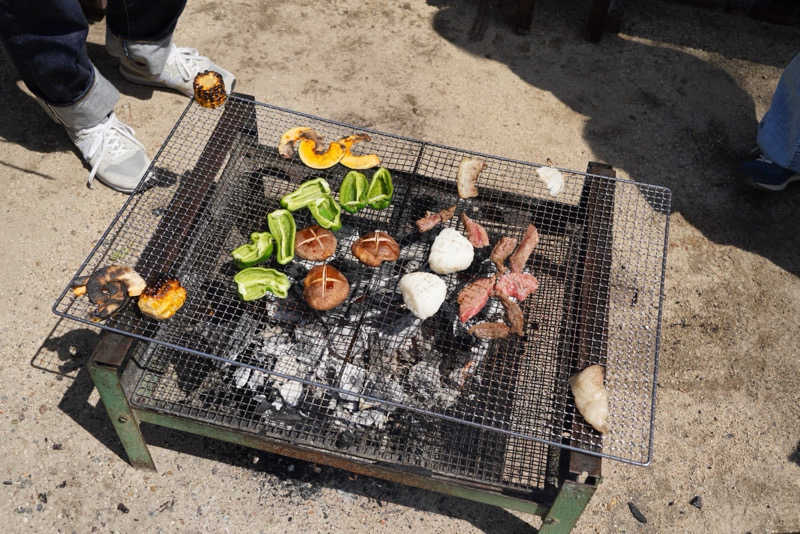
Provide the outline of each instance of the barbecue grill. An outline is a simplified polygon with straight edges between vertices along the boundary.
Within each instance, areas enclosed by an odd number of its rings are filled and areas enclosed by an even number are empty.
[[[554,197],[536,176],[537,165],[465,151],[347,125],[261,103],[246,95],[233,94],[222,108],[210,109],[189,103],[143,179],[74,276],[80,277],[111,263],[133,266],[146,280],[165,274],[177,277],[187,289],[187,302],[173,318],[158,323],[129,306],[98,326],[107,331],[90,362],[90,371],[133,465],[155,469],[138,428],[142,421],[181,429],[545,516],[554,499],[550,525],[570,529],[600,478],[600,457],[646,466],[652,458],[653,417],[670,201],[669,189],[615,178],[611,167],[591,163],[587,173],[564,170],[564,190]],[[310,126],[328,141],[358,132],[368,132],[372,140],[356,145],[361,153],[377,153],[394,176],[394,200],[388,209],[344,213],[337,252],[330,262],[348,277],[352,292],[344,304],[327,312],[315,312],[302,299],[302,279],[313,263],[298,259],[280,268],[294,281],[287,298],[238,299],[230,251],[266,227],[266,214],[279,207],[279,199],[312,177],[324,177],[336,191],[347,170],[338,165],[321,172],[280,156],[276,148],[281,133],[295,126]],[[420,235],[413,222],[429,212],[456,204],[487,230],[493,243],[503,235],[520,238],[530,222],[536,225],[542,238],[527,267],[540,280],[539,290],[522,303],[526,335],[486,341],[471,337],[457,319],[456,295],[470,280],[493,272],[487,249],[478,249],[470,270],[445,276],[448,298],[436,316],[420,322],[404,307],[396,287],[402,274],[426,269],[428,251],[438,229]],[[605,366],[610,410],[609,433],[599,434],[577,412],[566,380],[591,363]],[[390,232],[402,246],[399,260],[374,268],[359,264],[349,251],[356,237],[377,229]],[[479,157],[487,163],[478,180],[479,197],[459,201],[456,188],[457,165],[465,157]],[[89,324],[90,301],[73,295],[68,284],[52,308],[60,316]],[[502,319],[502,308],[492,301],[474,321]],[[294,213],[298,229],[315,223],[305,209]],[[587,482],[571,482],[582,471],[590,476]],[[464,230],[456,217],[445,225]]]

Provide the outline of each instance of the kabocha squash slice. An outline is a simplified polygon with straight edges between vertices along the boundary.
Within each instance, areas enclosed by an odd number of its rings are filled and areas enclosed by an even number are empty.
[[[327,150],[318,153],[317,148],[319,144],[316,137],[305,134],[301,134],[301,139],[297,148],[298,155],[303,163],[309,167],[315,169],[326,169],[335,165],[341,160],[345,153],[345,149],[340,143],[335,141],[329,144]]]
[[[285,132],[281,137],[278,147],[278,151],[281,156],[286,159],[290,159],[294,152],[294,144],[304,138],[314,139],[315,143],[319,141],[319,137],[313,129],[309,127],[295,127]]]
[[[351,152],[351,148],[355,143],[363,141],[370,141],[371,139],[367,134],[359,133],[339,139],[337,142],[344,146],[345,152],[340,163],[346,167],[359,170],[371,168],[380,165],[380,159],[376,154],[356,155]]]

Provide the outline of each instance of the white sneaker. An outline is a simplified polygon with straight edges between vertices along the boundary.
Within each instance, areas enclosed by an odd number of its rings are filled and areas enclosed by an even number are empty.
[[[216,71],[222,75],[225,87],[226,93],[230,94],[235,84],[236,78],[232,73],[214,64],[208,57],[200,55],[195,48],[180,47],[170,44],[170,50],[164,67],[161,73],[157,75],[151,74],[145,65],[141,65],[125,55],[120,55],[120,72],[125,78],[134,83],[152,86],[164,87],[178,91],[191,98],[194,94],[193,85],[194,78],[197,74],[206,70]]]
[[[104,121],[93,127],[78,130],[66,128],[68,135],[91,167],[87,185],[91,187],[95,176],[106,185],[120,192],[129,193],[135,189],[150,164],[150,161],[143,146],[135,137],[135,132],[127,125],[118,120],[112,111]]]

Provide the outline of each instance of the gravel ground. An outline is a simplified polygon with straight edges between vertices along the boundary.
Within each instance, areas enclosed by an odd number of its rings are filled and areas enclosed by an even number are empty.
[[[603,461],[604,481],[577,525],[576,532],[800,532],[800,351],[797,340],[800,322],[800,186],[779,194],[757,194],[738,182],[735,165],[753,144],[758,119],[765,113],[778,78],[800,45],[799,29],[768,24],[727,13],[653,1],[628,6],[622,33],[589,45],[579,35],[589,2],[538,1],[535,25],[529,37],[513,35],[496,12],[481,42],[466,39],[476,5],[466,1],[391,2],[363,1],[286,3],[235,0],[190,2],[176,32],[176,42],[199,48],[238,75],[238,90],[269,103],[390,132],[528,161],[552,160],[561,167],[584,169],[588,160],[607,161],[626,177],[672,187],[673,199],[653,463],[648,469]],[[96,332],[53,317],[50,306],[125,199],[104,187],[85,188],[85,169],[62,130],[54,126],[26,92],[6,57],[0,55],[0,94],[5,105],[0,124],[0,165],[4,187],[0,227],[0,521],[9,532],[266,532],[315,531],[526,532],[540,523],[538,518],[350,474],[189,435],[145,429],[159,473],[140,472],[130,468],[82,364],[96,342]],[[122,80],[104,49],[104,23],[91,26],[88,49],[100,69],[123,91],[116,113],[132,126],[153,155],[187,103],[180,95],[133,86]],[[646,526],[633,518],[629,501],[647,518]]]

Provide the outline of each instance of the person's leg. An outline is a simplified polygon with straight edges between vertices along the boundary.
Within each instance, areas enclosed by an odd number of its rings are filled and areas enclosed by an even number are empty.
[[[773,96],[770,108],[760,122],[757,140],[760,152],[755,154],[755,158],[744,163],[742,168],[752,185],[761,189],[772,191],[781,191],[791,182],[800,181],[800,54],[798,54],[786,68],[783,73]]]
[[[216,65],[209,59],[201,55],[194,49],[174,46],[172,37],[177,21],[185,6],[185,0],[170,0],[156,3],[139,0],[108,0],[106,44],[109,54],[120,59],[120,72],[128,80],[136,83],[174,89],[188,96],[193,94],[192,83],[196,74],[205,70],[214,70],[222,74],[226,89],[230,92],[235,84],[235,78],[232,73]]]
[[[110,82],[100,74],[89,59],[86,50],[87,22],[77,0],[0,0],[0,38],[24,82],[51,118],[65,127],[67,134],[93,169],[88,180],[90,184],[95,175],[112,188],[122,191],[132,191],[150,163],[143,147],[133,136],[133,131],[117,120],[112,111],[120,95]]]
[[[759,146],[764,154],[777,165],[800,173],[800,54],[797,54],[784,71],[774,93],[770,108],[761,121],[757,138]]]

